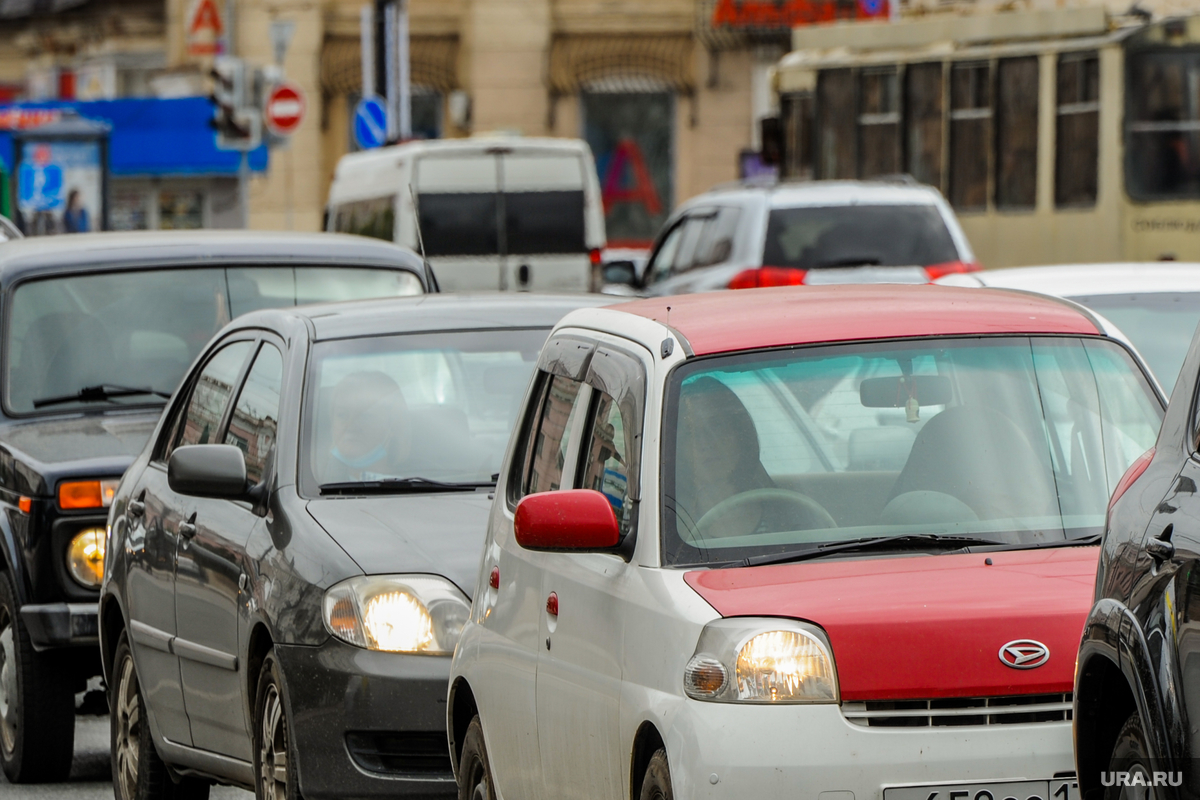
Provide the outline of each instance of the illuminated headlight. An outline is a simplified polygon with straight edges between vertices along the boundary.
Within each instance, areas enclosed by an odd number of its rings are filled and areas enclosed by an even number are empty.
[[[66,552],[66,565],[68,573],[81,585],[90,589],[99,588],[103,580],[106,542],[106,532],[104,528],[90,527],[80,531],[71,539]]]
[[[730,618],[711,622],[702,632],[695,653],[684,669],[684,691],[692,699],[725,702],[772,703],[838,703],[839,697],[836,674],[830,649],[823,632],[815,626],[783,619]]]
[[[470,612],[470,602],[456,586],[444,578],[426,575],[395,575],[391,576],[361,576],[344,581],[330,588],[324,596],[323,613],[325,625],[333,636],[352,645],[373,650],[431,655],[451,655]]]

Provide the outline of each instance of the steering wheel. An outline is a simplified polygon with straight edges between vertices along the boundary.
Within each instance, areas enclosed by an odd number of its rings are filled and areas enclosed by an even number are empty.
[[[748,505],[766,503],[779,503],[801,512],[800,520],[808,524],[799,525],[797,529],[805,530],[837,527],[836,521],[820,504],[808,496],[788,490],[776,488],[760,488],[737,494],[723,500],[704,514],[696,524],[696,534],[702,538],[712,538],[713,529],[729,518],[734,517]]]

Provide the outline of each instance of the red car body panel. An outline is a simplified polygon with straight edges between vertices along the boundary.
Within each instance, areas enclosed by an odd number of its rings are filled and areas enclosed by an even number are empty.
[[[783,565],[692,571],[684,578],[721,616],[777,616],[805,620],[823,628],[829,637],[843,701],[1022,695],[1072,692],[1076,655],[1085,618],[1090,608],[1100,548],[1095,545],[1049,549],[966,554],[842,559]],[[1006,643],[1031,638],[1049,647],[1049,661],[1035,669],[1015,669],[1001,662],[999,652]]]
[[[1094,335],[1101,333],[1087,314],[1065,302],[1015,292],[943,286],[846,285],[788,287],[707,293],[633,301],[613,308],[668,324],[686,338],[695,354],[701,355],[793,345],[862,340],[933,336],[1059,334]]]

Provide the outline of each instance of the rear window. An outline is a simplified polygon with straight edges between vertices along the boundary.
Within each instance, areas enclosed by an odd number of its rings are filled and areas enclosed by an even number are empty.
[[[811,269],[867,265],[890,266],[926,266],[961,260],[955,244],[937,207],[930,205],[849,206],[785,208],[772,210],[769,217],[762,265]]]

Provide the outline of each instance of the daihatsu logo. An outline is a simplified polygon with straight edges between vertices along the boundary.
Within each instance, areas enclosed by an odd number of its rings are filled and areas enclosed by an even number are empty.
[[[1038,667],[1046,663],[1050,655],[1048,647],[1042,643],[1032,640],[1014,640],[1002,646],[999,651],[999,658],[1006,666],[1016,669],[1030,669]]]

